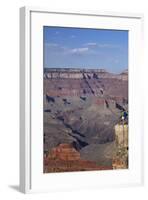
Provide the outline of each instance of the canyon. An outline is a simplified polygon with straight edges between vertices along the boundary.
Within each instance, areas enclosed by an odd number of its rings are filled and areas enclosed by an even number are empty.
[[[102,69],[93,69],[55,68],[45,68],[43,76],[44,88],[44,93],[43,97],[44,105],[44,163],[44,173],[54,172],[77,171],[97,170],[106,169],[113,169],[113,160],[117,148],[116,144],[115,127],[121,120],[121,113],[124,111],[128,112],[128,69],[119,74],[110,73]]]

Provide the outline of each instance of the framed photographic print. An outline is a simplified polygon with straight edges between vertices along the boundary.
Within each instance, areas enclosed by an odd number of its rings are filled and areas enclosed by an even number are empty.
[[[143,183],[143,151],[142,92],[140,81],[143,72],[142,68],[143,42],[142,26],[143,16],[140,14],[130,14],[99,12],[64,12],[51,11],[44,9],[24,7],[20,9],[20,109],[20,187],[21,191],[26,193],[42,191],[52,191],[69,190],[81,188],[97,188],[102,187],[139,185]]]

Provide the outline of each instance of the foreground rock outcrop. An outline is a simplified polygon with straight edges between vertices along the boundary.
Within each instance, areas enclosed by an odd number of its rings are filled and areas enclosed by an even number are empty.
[[[112,169],[112,167],[100,166],[97,165],[96,162],[91,161],[87,160],[82,160],[80,157],[80,153],[70,144],[60,144],[60,145],[52,149],[44,158],[44,171],[45,173],[54,172],[65,172],[80,171],[99,170],[107,170]]]
[[[115,127],[115,134],[116,148],[115,155],[114,155],[112,163],[113,169],[127,169],[128,167],[128,125],[123,123],[117,124]]]

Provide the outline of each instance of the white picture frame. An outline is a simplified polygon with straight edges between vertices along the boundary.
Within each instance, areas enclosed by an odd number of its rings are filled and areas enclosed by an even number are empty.
[[[51,11],[47,9],[24,7],[20,9],[20,190],[25,193],[68,190],[79,189],[83,188],[87,189],[105,187],[142,185],[144,177],[143,162],[143,124],[142,91],[140,81],[144,72],[143,67],[143,15],[141,14],[120,13],[104,12],[94,12],[58,11]],[[129,168],[124,170],[114,170],[95,172],[97,171],[86,172],[55,173],[43,174],[43,154],[42,150],[43,146],[43,114],[42,112],[43,104],[42,100],[43,96],[43,39],[42,26],[52,26],[77,27],[128,30],[129,32],[129,110],[130,115],[129,120]]]

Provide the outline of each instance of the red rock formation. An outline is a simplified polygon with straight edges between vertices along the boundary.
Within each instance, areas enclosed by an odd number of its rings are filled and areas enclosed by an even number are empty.
[[[95,162],[85,160],[81,160],[80,155],[80,153],[69,144],[60,144],[60,145],[54,148],[49,152],[48,156],[44,158],[44,171],[45,173],[54,172],[62,172],[82,171],[99,170],[103,170],[112,169],[112,167],[100,166],[102,167],[98,166],[97,165]]]
[[[50,158],[55,159],[57,159],[65,161],[79,160],[80,158],[80,153],[73,148],[71,144],[60,144],[59,146],[52,149],[48,156],[49,160]]]

